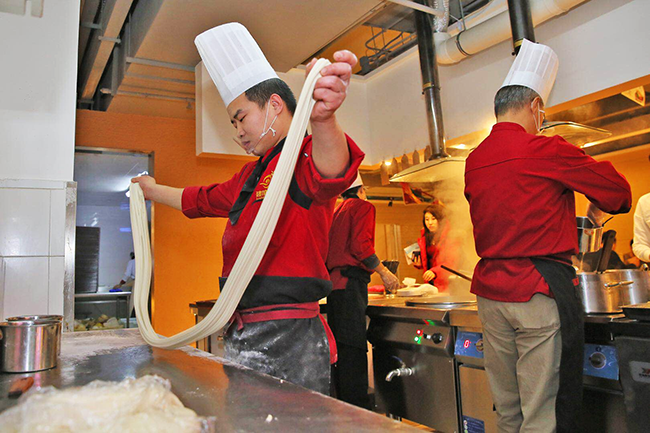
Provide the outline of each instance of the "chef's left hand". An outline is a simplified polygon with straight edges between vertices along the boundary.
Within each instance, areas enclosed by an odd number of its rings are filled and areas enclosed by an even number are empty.
[[[424,280],[428,283],[436,278],[436,274],[432,271],[431,270],[427,270],[423,275]]]
[[[318,79],[315,85],[313,96],[316,102],[312,111],[311,118],[311,122],[324,122],[330,120],[346,98],[347,91],[352,73],[352,68],[357,64],[357,57],[351,52],[347,50],[334,52],[333,58],[335,62],[327,66],[321,70],[322,77]],[[317,59],[313,59],[307,66],[307,73],[308,75]]]

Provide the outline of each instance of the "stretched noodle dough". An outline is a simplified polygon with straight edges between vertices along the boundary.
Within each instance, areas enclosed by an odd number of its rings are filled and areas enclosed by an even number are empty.
[[[144,198],[141,188],[137,183],[132,183],[130,189],[130,209],[136,266],[134,293],[134,303],[140,332],[144,340],[152,346],[173,349],[197,341],[217,332],[227,324],[260,263],[270,241],[285,200],[312,109],[315,103],[312,97],[314,87],[322,69],[331,63],[325,59],[319,59],[313,67],[304,84],[291,125],[272,180],[255,220],[220,296],[208,315],[196,325],[171,337],[159,336],[152,327],[147,307],[151,276],[151,252]]]

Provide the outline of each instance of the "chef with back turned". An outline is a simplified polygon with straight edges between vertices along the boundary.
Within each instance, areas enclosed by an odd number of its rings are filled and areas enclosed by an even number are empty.
[[[481,258],[475,269],[471,291],[478,296],[478,311],[483,327],[485,367],[497,413],[499,432],[581,432],[580,421],[584,337],[583,312],[575,270],[571,265],[571,255],[578,253],[574,190],[583,194],[590,200],[588,215],[593,219],[600,220],[604,213],[626,213],[631,207],[630,185],[609,162],[598,162],[559,136],[547,137],[537,135],[544,119],[544,107],[557,74],[558,58],[551,48],[525,40],[505,81],[495,97],[494,106],[497,121],[490,134],[467,158],[465,172],[465,194],[470,206],[476,249]]]
[[[334,115],[344,100],[356,57],[346,50],[334,53],[335,63],[324,68],[315,86],[313,97],[316,101],[310,119],[312,134],[304,138],[286,200],[267,251],[241,299],[232,321],[224,336],[226,357],[253,369],[323,393],[329,394],[330,366],[336,359],[336,347],[327,324],[319,313],[318,300],[328,295],[332,287],[325,263],[328,247],[328,234],[336,199],[354,180],[364,155],[353,141],[343,132]],[[260,157],[257,161],[246,164],[241,171],[224,183],[182,189],[159,185],[149,176],[132,180],[140,183],[146,198],[181,210],[188,218],[209,217],[228,218],[222,241],[224,263],[222,285],[230,273],[263,201],[283,147],[296,106],[296,101],[288,85],[279,78],[246,28],[239,23],[229,23],[212,29],[197,38],[199,52],[225,104],[238,141],[246,152]]]

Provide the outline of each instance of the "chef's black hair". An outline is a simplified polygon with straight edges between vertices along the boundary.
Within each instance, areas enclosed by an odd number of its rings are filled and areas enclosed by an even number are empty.
[[[500,88],[495,97],[494,106],[495,114],[497,118],[512,110],[515,111],[530,105],[533,100],[537,97],[540,97],[538,93],[528,87],[517,85],[513,85]]]
[[[294,94],[286,83],[282,80],[278,78],[273,78],[264,81],[252,87],[245,92],[247,99],[257,104],[260,108],[264,108],[266,104],[274,93],[279,95],[292,115],[295,113],[297,103]]]
[[[423,212],[422,217],[423,218],[422,223],[424,228],[425,236],[425,241],[426,245],[431,245],[435,237],[440,234],[442,227],[443,221],[445,218],[445,211],[442,205],[438,204],[433,204],[426,207]],[[437,233],[430,232],[425,223],[425,218],[427,213],[431,213],[439,222],[438,231]]]
[[[345,199],[354,198],[358,198],[358,195],[359,189],[363,187],[364,186],[360,186],[352,188],[351,188],[342,193],[341,196],[345,201]]]

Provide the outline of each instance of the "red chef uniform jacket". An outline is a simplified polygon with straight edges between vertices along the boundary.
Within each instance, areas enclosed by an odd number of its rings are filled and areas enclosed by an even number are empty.
[[[624,177],[617,172],[609,161],[598,162],[559,136],[547,137],[528,134],[522,126],[514,123],[503,122],[495,124],[491,133],[467,158],[465,172],[465,196],[469,202],[477,252],[481,259],[475,268],[471,292],[482,297],[503,302],[526,302],[536,293],[549,294],[549,287],[531,261],[530,257],[546,257],[571,264],[570,256],[578,252],[574,191],[582,193],[601,210],[610,213],[628,212],[631,206],[630,186]]]
[[[449,225],[445,222],[438,244],[434,246],[426,244],[425,230],[421,228],[421,236],[417,241],[421,254],[421,266],[415,266],[416,268],[421,269],[425,272],[430,270],[436,274],[435,280],[430,283],[435,285],[440,291],[446,291],[449,284],[449,277],[451,273],[443,269],[440,265],[445,265],[455,269],[458,259],[458,254],[459,248],[458,242],[450,238],[449,233]]]
[[[346,134],[350,155],[350,165],[343,177],[332,179],[323,178],[315,168],[312,157],[312,137],[308,136],[304,140],[287,196],[274,233],[266,252],[239,304],[240,309],[252,308],[265,305],[314,302],[328,295],[331,290],[331,284],[325,262],[328,249],[328,235],[337,196],[348,188],[356,178],[358,168],[365,155]],[[224,183],[207,186],[185,188],[182,195],[182,211],[188,217],[227,217],[242,188],[257,163],[250,162],[237,174]],[[273,156],[271,148],[262,158],[272,157],[235,225],[228,221],[222,239],[223,261],[223,276],[220,281],[222,288],[232,268],[249,232],[267,191],[281,152]]]
[[[334,290],[345,289],[348,278],[341,275],[340,270],[349,266],[361,268],[371,273],[381,263],[375,253],[374,245],[375,235],[375,219],[376,209],[371,203],[357,198],[350,198],[345,200],[336,208],[329,237],[330,245],[327,261],[327,267],[332,271],[331,276]]]

